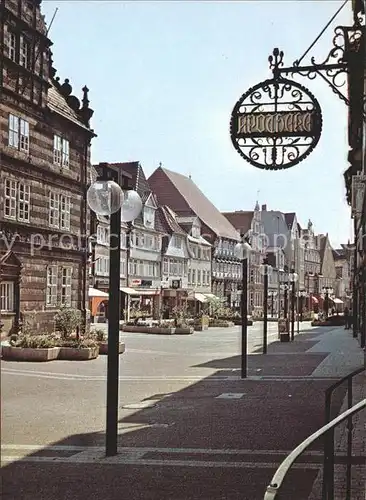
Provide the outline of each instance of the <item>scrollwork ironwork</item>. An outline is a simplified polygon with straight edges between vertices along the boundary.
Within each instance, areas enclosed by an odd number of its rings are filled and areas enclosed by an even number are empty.
[[[302,59],[294,61],[292,67],[283,67],[283,61],[284,53],[277,48],[273,49],[273,55],[269,56],[269,62],[274,78],[280,78],[284,75],[298,75],[313,80],[318,76],[322,77],[332,89],[335,94],[349,106],[347,92],[339,90],[346,86],[349,70],[349,59],[352,53],[360,51],[363,46],[363,42],[365,27],[365,21],[364,16],[358,16],[353,26],[338,26],[334,29],[334,33],[332,42],[333,46],[325,59],[321,62],[316,62],[315,57],[311,57],[311,64],[307,66],[300,65]]]
[[[252,165],[262,169],[275,170],[290,168],[307,157],[315,147],[320,138],[322,126],[322,119],[320,107],[318,102],[308,89],[297,83],[280,77],[265,81],[253,87],[243,94],[233,109],[230,125],[231,139],[235,148],[242,157]],[[297,117],[303,117],[307,114],[309,121],[309,130],[302,129],[291,124],[296,122]],[[256,104],[260,101],[260,105]]]

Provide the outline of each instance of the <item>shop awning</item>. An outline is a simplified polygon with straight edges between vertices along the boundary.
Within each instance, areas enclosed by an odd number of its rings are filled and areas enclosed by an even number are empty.
[[[204,294],[207,299],[212,299],[221,300],[220,298],[215,295],[211,293],[208,293]]]
[[[89,297],[91,301],[91,314],[92,316],[96,316],[98,311],[98,309],[101,303],[109,299],[109,294],[100,290],[90,287],[89,290]]]
[[[136,290],[132,288],[126,287],[121,287],[120,290],[121,291],[126,294],[129,295],[140,295],[139,291]]]
[[[342,304],[344,303],[341,299],[337,298],[333,298],[335,299],[332,299],[335,304]]]
[[[315,296],[311,296],[311,299],[314,304],[318,304],[319,302],[319,301]]]
[[[199,302],[203,303],[207,302],[207,297],[203,294],[196,292],[195,292],[194,296],[195,300],[197,300]]]
[[[92,287],[90,287],[88,293],[90,298],[95,297],[101,297],[106,298],[109,296],[108,293],[102,291]]]
[[[142,296],[148,296],[160,294],[160,289],[143,289],[139,290],[136,290],[137,294],[141,295]]]

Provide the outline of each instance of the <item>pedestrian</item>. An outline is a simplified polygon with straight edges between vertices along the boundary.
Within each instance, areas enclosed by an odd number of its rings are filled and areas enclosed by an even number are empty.
[[[345,324],[345,328],[346,330],[349,329],[349,311],[348,307],[345,307],[344,312]]]

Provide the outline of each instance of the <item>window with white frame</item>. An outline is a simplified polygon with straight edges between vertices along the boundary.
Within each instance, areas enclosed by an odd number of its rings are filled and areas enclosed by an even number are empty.
[[[163,272],[164,274],[168,274],[169,272],[169,259],[165,258],[163,260]]]
[[[54,143],[53,156],[54,164],[67,168],[69,167],[69,141],[61,136],[54,134]]]
[[[59,198],[59,194],[51,191],[49,194],[49,225],[52,227],[59,227]]]
[[[70,228],[70,196],[68,196],[60,195],[60,228],[62,229],[69,230]]]
[[[57,274],[58,270],[57,266],[53,265],[47,267],[47,274],[46,297],[46,305],[49,306],[56,306],[57,304]]]
[[[5,281],[1,283],[0,288],[0,310],[3,312],[13,312],[14,310],[15,303],[14,298],[14,282],[9,281]]]
[[[200,236],[200,226],[196,225],[193,225],[192,228],[192,233],[191,231],[192,237],[197,238],[201,237]]]
[[[196,270],[194,269],[192,269],[192,284],[195,285],[196,283]]]
[[[12,61],[16,62],[17,44],[17,37],[15,33],[11,31],[8,30],[8,37],[7,41],[8,51],[8,56]]]
[[[31,56],[31,47],[30,43],[26,38],[26,37],[22,35],[20,36],[19,53],[19,64],[24,67],[28,69],[30,68]]]
[[[210,271],[207,271],[206,278],[207,282],[206,280],[207,285],[210,285]]]
[[[155,224],[155,208],[150,207],[145,205],[143,213],[144,226],[147,227],[153,228]]]
[[[71,306],[72,294],[72,268],[70,267],[63,267],[62,269],[61,284],[61,303],[62,305]]]
[[[29,222],[30,210],[30,186],[20,182],[18,184],[18,221]]]
[[[9,114],[8,131],[8,145],[17,149],[24,152],[29,152],[29,122],[13,114]]]
[[[175,248],[181,249],[182,247],[182,237],[178,235],[173,235],[172,238],[172,243]]]
[[[9,219],[18,220],[22,222],[29,222],[30,218],[30,186],[12,179],[5,179],[4,186],[4,217]]]
[[[49,225],[52,227],[68,230],[70,229],[70,219],[71,207],[70,196],[64,195],[50,191],[49,196]]]
[[[108,245],[109,243],[109,228],[106,226],[104,226],[98,225],[97,230],[97,243],[103,245]]]
[[[184,275],[183,274],[183,263],[180,259],[177,263],[177,274],[180,276]]]
[[[189,269],[188,272],[188,284],[191,284],[191,269]]]
[[[197,284],[200,285],[201,285],[201,270],[198,270],[197,273]]]
[[[100,276],[108,276],[109,274],[109,257],[107,256],[102,256],[96,259],[96,274]]]

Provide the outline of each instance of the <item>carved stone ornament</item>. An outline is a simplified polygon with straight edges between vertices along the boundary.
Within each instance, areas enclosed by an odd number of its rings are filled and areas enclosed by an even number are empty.
[[[251,88],[243,94],[236,104],[231,114],[230,131],[231,139],[234,147],[243,158],[255,167],[268,170],[277,170],[289,168],[297,164],[307,157],[315,147],[320,139],[322,127],[322,116],[319,103],[309,90],[298,83],[281,77],[277,77],[260,83]]]

